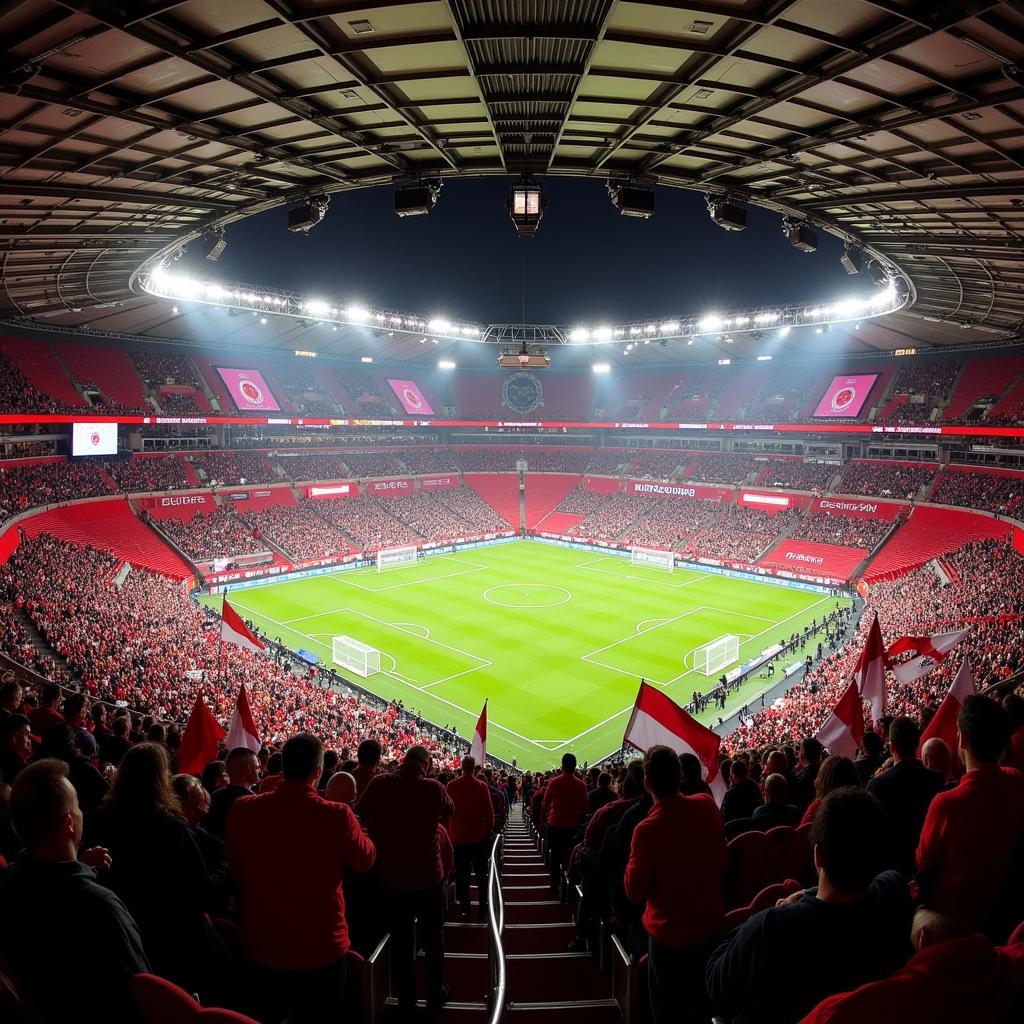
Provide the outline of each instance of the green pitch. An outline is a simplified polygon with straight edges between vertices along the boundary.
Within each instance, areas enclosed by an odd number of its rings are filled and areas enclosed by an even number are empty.
[[[679,703],[688,703],[694,690],[707,691],[714,683],[691,668],[693,649],[727,634],[739,635],[741,658],[757,653],[837,606],[835,597],[691,571],[634,566],[622,557],[520,541],[424,559],[379,573],[369,568],[233,591],[229,599],[240,612],[292,648],[310,650],[330,665],[333,636],[347,635],[381,651],[381,672],[359,683],[469,737],[485,698],[489,700],[488,753],[532,769],[550,768],[566,750],[592,762],[618,749],[641,677],[662,688]],[[757,698],[770,682],[756,677],[730,698],[725,714]],[[700,717],[712,725],[722,712],[712,709]],[[203,599],[218,608],[219,596]]]

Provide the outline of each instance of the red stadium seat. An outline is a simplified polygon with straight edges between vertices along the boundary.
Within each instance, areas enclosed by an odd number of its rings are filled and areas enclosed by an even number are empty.
[[[794,879],[786,879],[785,881],[769,885],[760,891],[749,905],[731,910],[725,916],[725,930],[730,930],[743,923],[754,914],[775,905],[777,901],[802,889],[801,884]]]
[[[146,1024],[259,1024],[251,1018],[231,1010],[217,1008],[203,1008],[185,991],[165,979],[154,975],[142,973],[134,976],[129,983],[132,995]]]
[[[795,831],[792,826],[778,826],[771,829],[766,833],[767,845],[763,879],[765,884],[770,884],[781,881],[790,876],[786,872],[790,850],[793,844]]]
[[[768,843],[766,834],[758,832],[743,833],[728,843],[729,864],[727,872],[726,893],[726,907],[741,907],[750,903],[763,886],[764,871],[766,862]]]
[[[810,834],[812,827],[811,822],[799,826],[792,831],[788,849],[781,868],[783,878],[793,878],[805,883],[810,881],[814,874],[811,853]]]

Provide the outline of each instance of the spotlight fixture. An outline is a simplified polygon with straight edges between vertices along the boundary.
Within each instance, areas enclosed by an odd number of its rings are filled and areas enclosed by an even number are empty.
[[[863,262],[861,252],[848,243],[844,247],[840,262],[846,273],[850,275],[859,274],[863,267]]]
[[[329,204],[329,196],[318,196],[291,208],[288,212],[288,230],[301,233],[306,233],[322,221]]]
[[[520,179],[511,189],[506,204],[518,235],[531,238],[536,232],[546,206],[546,202],[541,187],[529,175],[523,174]]]
[[[818,234],[806,221],[797,221],[786,218],[783,222],[783,231],[792,246],[804,252],[815,252],[818,246]]]
[[[608,184],[608,192],[613,204],[623,216],[628,216],[645,219],[653,215],[655,207],[655,192],[653,188],[631,184],[627,182],[611,180]]]
[[[431,182],[427,183],[419,183],[397,187],[394,194],[394,211],[397,216],[402,217],[425,215],[429,214],[436,204],[441,188],[441,182]]]
[[[867,266],[867,271],[873,283],[881,288],[889,282],[889,277],[883,266],[877,260],[871,260]]]
[[[204,236],[199,240],[202,253],[205,258],[214,262],[219,259],[226,247],[226,241],[224,235],[223,230],[219,229]]]
[[[520,349],[502,352],[499,355],[498,364],[500,368],[517,369],[547,369],[550,365],[550,358],[546,352],[536,353],[530,353],[524,341]]]
[[[726,230],[735,231],[743,230],[747,225],[747,216],[744,208],[730,201],[726,198],[707,196],[706,200],[709,214],[714,223]]]

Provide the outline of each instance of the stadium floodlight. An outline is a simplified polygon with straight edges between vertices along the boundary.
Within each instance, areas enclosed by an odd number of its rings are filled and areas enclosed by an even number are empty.
[[[655,207],[655,193],[653,188],[613,180],[608,183],[608,192],[613,204],[622,215],[646,219],[653,215]]]
[[[450,331],[452,325],[448,320],[441,318],[433,318],[428,323],[428,330],[433,333],[446,333]]]
[[[598,341],[606,341],[612,338],[612,328],[608,326],[601,326],[593,330],[593,338]]]
[[[678,333],[680,326],[679,321],[669,321],[661,324],[659,329],[661,333],[668,334]]]
[[[288,210],[287,230],[300,233],[306,233],[312,228],[321,222],[328,208],[330,198],[325,195],[308,200]]]
[[[530,176],[524,174],[510,191],[506,204],[517,233],[523,237],[532,237],[536,232],[547,204],[541,188]]]
[[[215,261],[219,259],[226,247],[226,241],[222,229],[218,229],[202,237],[199,241],[202,253],[207,260]]]
[[[330,310],[329,304],[321,300],[309,300],[305,302],[303,307],[310,316],[319,317],[324,317],[328,315]]]
[[[569,335],[569,340],[573,342],[582,342],[587,341],[590,337],[590,331],[585,328],[574,328]]]
[[[747,214],[744,208],[726,198],[707,196],[706,200],[709,214],[714,223],[726,230],[737,231],[745,229],[747,225]]]
[[[792,328],[788,325],[783,325],[779,330],[778,335],[780,338],[784,338],[788,336]]]
[[[818,234],[806,221],[795,221],[787,217],[783,222],[783,231],[791,245],[801,251],[808,252],[815,252],[818,246]]]
[[[844,246],[840,262],[847,274],[852,275],[860,273],[863,265],[862,256],[859,250],[847,243]]]
[[[610,364],[606,363],[594,363],[592,366],[592,371],[596,374],[606,374],[610,373]]]
[[[710,314],[702,318],[699,322],[699,327],[702,332],[713,332],[722,326],[724,322],[720,317],[714,314]]]
[[[451,370],[456,368],[456,364],[453,360],[447,359],[440,359],[437,365],[439,369],[446,370]]]
[[[347,307],[345,311],[346,318],[351,321],[358,323],[364,323],[370,320],[371,315],[370,311],[365,308],[360,306],[353,305]]]
[[[867,271],[873,283],[880,287],[886,285],[889,281],[889,277],[884,267],[877,260],[871,260],[867,266]]]
[[[773,356],[769,354],[763,354],[756,357],[757,361],[761,362],[765,362],[773,360]]]
[[[361,357],[360,361],[365,364],[371,364],[374,360],[372,356],[367,356],[365,355]]]
[[[436,182],[420,183],[397,187],[394,194],[394,211],[397,216],[404,217],[423,215],[429,214],[436,204],[441,188],[441,181]]]

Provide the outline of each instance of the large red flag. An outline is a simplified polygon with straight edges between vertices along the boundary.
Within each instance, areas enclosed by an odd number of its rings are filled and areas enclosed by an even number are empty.
[[[240,688],[237,700],[230,719],[226,739],[226,745],[229,750],[239,747],[244,747],[258,753],[262,746],[251,710],[244,681]]]
[[[486,699],[477,723],[471,745],[470,753],[479,767],[485,765],[486,751],[487,717],[487,702]]]
[[[224,736],[224,731],[216,720],[200,694],[197,698],[182,737],[178,753],[179,771],[184,774],[201,774],[207,763],[216,758],[220,743]]]
[[[265,646],[246,626],[243,620],[225,599],[223,603],[222,613],[221,640],[244,648],[254,652],[264,651]]]
[[[864,729],[863,707],[861,695],[855,679],[849,685],[832,711],[815,736],[832,754],[854,758],[863,737]]]
[[[656,745],[666,745],[678,754],[693,753],[702,764],[702,776],[711,789],[716,800],[720,802],[726,790],[726,784],[721,775],[718,756],[722,738],[694,719],[682,708],[661,691],[642,681],[635,705],[624,735],[624,742],[643,752]]]
[[[916,657],[894,668],[893,672],[901,682],[909,683],[925,675],[944,661],[954,647],[969,634],[968,628],[950,632],[921,637],[905,636],[898,639],[888,650],[889,657],[912,650],[919,652]]]
[[[885,674],[888,663],[881,634],[878,618],[876,614],[869,631],[854,673],[858,691],[869,704],[873,720],[876,725],[885,713],[886,701],[886,683]]]
[[[965,658],[939,708],[920,738],[919,752],[924,743],[930,738],[937,737],[946,741],[952,753],[956,755],[958,747],[958,728],[957,723],[960,710],[966,698],[976,691],[969,663]]]

